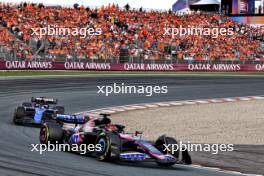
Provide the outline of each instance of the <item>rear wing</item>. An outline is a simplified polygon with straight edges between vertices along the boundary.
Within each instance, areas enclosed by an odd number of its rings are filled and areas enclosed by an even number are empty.
[[[32,97],[31,100],[31,102],[39,104],[57,104],[58,102],[58,100],[57,99],[42,97],[38,97],[36,98]]]

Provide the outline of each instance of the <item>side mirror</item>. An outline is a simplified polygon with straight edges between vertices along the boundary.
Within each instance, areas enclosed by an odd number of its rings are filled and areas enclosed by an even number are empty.
[[[98,114],[104,117],[108,117],[112,115],[111,114],[103,113]]]
[[[123,132],[125,128],[125,127],[126,126],[122,125],[117,124],[116,127],[117,127],[119,132]]]
[[[141,131],[136,131],[135,134],[135,136],[142,135],[144,133]]]

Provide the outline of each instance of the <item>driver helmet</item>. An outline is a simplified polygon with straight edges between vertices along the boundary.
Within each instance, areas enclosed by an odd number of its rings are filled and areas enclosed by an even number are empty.
[[[49,107],[49,105],[43,105],[42,107],[46,109],[50,108]]]

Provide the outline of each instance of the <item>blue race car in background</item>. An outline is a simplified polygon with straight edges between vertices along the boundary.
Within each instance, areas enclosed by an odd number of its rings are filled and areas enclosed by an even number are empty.
[[[13,119],[13,122],[18,125],[33,124],[42,124],[47,121],[54,121],[53,116],[57,114],[64,114],[65,110],[66,109],[62,106],[57,106],[59,100],[51,98],[41,97],[36,98],[32,97],[30,102],[25,102],[23,103],[19,106],[15,108]]]

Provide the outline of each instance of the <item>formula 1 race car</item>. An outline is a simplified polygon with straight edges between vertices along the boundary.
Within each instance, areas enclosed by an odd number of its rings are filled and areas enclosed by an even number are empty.
[[[19,106],[15,108],[13,119],[14,124],[20,125],[25,124],[36,124],[34,125],[42,124],[47,121],[54,121],[53,116],[57,114],[62,114],[66,111],[65,110],[63,106],[57,106],[58,102],[58,100],[49,98],[41,97],[36,98],[32,97],[30,102],[25,102],[23,103]]]
[[[84,144],[88,145],[92,144],[95,146],[100,145],[99,150],[93,151],[87,151],[86,154],[96,156],[99,161],[107,161],[116,159],[122,161],[153,161],[163,166],[170,166],[176,164],[192,164],[191,158],[187,150],[180,150],[179,148],[176,150],[165,150],[165,145],[170,146],[177,145],[177,142],[174,138],[163,135],[158,138],[155,142],[150,142],[142,139],[141,136],[142,133],[137,131],[135,134],[125,133],[124,130],[125,126],[116,124],[112,124],[108,114],[100,114],[101,116],[96,118],[82,115],[57,115],[56,119],[59,123],[52,123],[48,122],[44,124],[40,130],[40,134],[39,139],[41,143],[45,145],[52,144],[82,145]]]

